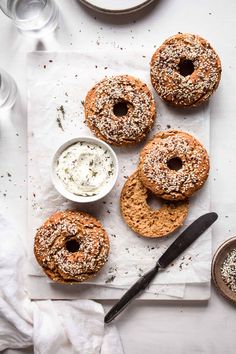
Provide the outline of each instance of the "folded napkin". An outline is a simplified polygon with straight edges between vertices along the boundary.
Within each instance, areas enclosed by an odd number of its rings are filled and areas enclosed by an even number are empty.
[[[30,301],[24,288],[24,257],[26,257],[25,251],[20,237],[8,222],[0,215],[0,238],[1,242],[0,253],[0,351],[9,348],[26,348],[33,345],[35,354],[98,354],[122,354],[123,350],[119,336],[114,326],[104,326],[104,311],[102,305],[96,302],[88,300],[64,301]]]

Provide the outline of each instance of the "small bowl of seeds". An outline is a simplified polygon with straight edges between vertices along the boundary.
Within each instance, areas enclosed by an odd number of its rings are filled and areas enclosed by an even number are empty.
[[[215,285],[217,289],[220,293],[222,295],[227,299],[235,303],[236,305],[236,237],[233,237],[224,242],[217,250],[213,258],[212,263],[212,278]]]

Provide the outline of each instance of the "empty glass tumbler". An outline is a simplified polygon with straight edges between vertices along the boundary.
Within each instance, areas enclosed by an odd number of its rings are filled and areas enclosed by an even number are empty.
[[[11,108],[14,104],[16,100],[17,93],[17,89],[15,81],[13,79],[7,72],[0,68],[0,109],[5,108]]]
[[[58,23],[58,17],[59,13],[58,8],[54,0],[0,0],[0,6],[3,12],[9,17],[10,17],[18,29],[23,33],[31,35],[31,36],[40,37],[49,32],[54,30]]]

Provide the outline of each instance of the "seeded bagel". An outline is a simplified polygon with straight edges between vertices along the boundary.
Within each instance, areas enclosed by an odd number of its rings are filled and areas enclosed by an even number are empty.
[[[166,236],[181,226],[188,213],[189,208],[189,204],[187,200],[183,201],[173,202],[162,200],[163,204],[159,210],[153,210],[147,203],[147,199],[150,192],[147,189],[140,180],[138,171],[134,172],[126,182],[121,192],[120,203],[121,212],[124,219],[130,228],[137,233],[145,237],[157,238]]]
[[[201,143],[194,137],[186,132],[174,130],[167,130],[156,134],[152,140],[148,142],[141,152],[139,166],[139,175],[142,182],[145,186],[158,196],[168,200],[183,200],[189,197],[202,187],[208,177],[209,169],[209,159],[207,151]]]
[[[178,107],[188,107],[200,105],[207,100],[218,87],[221,76],[221,64],[220,59],[216,52],[206,40],[197,35],[191,34],[177,34],[166,40],[155,52],[151,60],[151,80],[154,87],[160,97],[167,102]]]
[[[156,114],[155,103],[152,95],[146,84],[131,76],[124,75],[106,78],[96,84],[88,93],[86,97],[84,106],[85,110],[85,122],[96,136],[110,144],[118,146],[129,144],[134,144],[142,140],[152,128]]]
[[[82,282],[96,275],[108,259],[109,247],[109,239],[107,234],[98,220],[92,216],[86,213],[78,211],[68,211],[57,212],[48,218],[42,226],[37,231],[34,243],[34,250],[35,256],[39,264],[47,276],[55,282],[64,283],[73,283]]]

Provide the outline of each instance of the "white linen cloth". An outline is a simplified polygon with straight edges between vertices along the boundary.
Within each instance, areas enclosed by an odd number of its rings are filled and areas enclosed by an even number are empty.
[[[25,252],[23,245],[19,236],[10,224],[0,215],[0,238],[1,242],[0,253],[0,351],[9,348],[25,348],[33,345],[35,354],[98,354],[122,354],[123,350],[117,330],[114,326],[104,326],[104,311],[102,305],[96,302],[89,300],[61,301],[30,301],[24,288],[24,276],[23,276]]]

